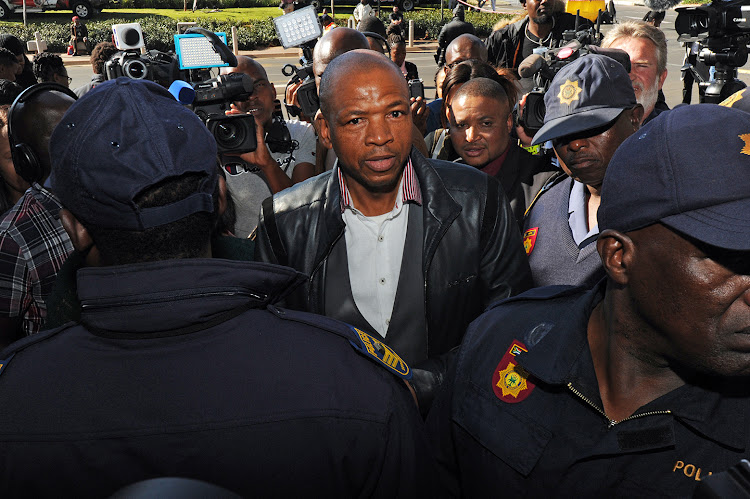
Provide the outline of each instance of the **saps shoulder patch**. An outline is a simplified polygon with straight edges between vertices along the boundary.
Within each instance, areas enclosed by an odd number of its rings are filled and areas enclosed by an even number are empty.
[[[356,350],[377,363],[382,365],[396,375],[406,380],[412,379],[412,373],[408,365],[393,350],[380,340],[369,334],[353,326],[349,326],[358,339],[349,341]]]

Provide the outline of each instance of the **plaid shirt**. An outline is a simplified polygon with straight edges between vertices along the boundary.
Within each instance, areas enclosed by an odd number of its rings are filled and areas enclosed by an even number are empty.
[[[0,316],[9,317],[23,317],[23,332],[28,335],[38,332],[41,328],[47,313],[45,300],[51,292],[57,273],[73,249],[72,244],[59,219],[59,212],[62,206],[57,198],[42,186],[34,184],[23,196],[0,220]]]

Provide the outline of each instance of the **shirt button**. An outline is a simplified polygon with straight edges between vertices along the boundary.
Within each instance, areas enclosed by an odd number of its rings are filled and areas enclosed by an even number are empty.
[[[384,236],[383,235],[379,235],[378,237],[378,241],[381,242],[384,240]]]
[[[380,284],[383,285],[386,283],[386,279],[384,278],[380,278]]]
[[[388,319],[385,321],[387,326],[388,325],[390,324],[390,319]]]

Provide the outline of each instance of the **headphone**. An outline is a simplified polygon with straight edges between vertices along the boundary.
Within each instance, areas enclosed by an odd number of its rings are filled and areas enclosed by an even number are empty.
[[[77,101],[77,96],[72,90],[59,84],[50,82],[35,84],[25,89],[13,102],[8,112],[8,135],[13,163],[16,173],[29,183],[32,183],[41,181],[44,173],[43,168],[39,160],[38,155],[30,145],[18,141],[14,135],[14,130],[20,125],[14,125],[14,119],[17,120],[15,116],[19,113],[19,109],[26,102],[39,93],[49,91],[56,91],[68,95]]]

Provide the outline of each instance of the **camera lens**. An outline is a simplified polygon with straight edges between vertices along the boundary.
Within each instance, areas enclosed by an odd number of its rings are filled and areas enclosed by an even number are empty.
[[[123,74],[129,78],[138,80],[146,78],[148,74],[148,70],[145,64],[139,59],[133,59],[126,61],[122,68],[123,70]]]
[[[245,128],[229,121],[220,121],[214,130],[214,137],[219,148],[226,150],[237,150],[245,140]]]

